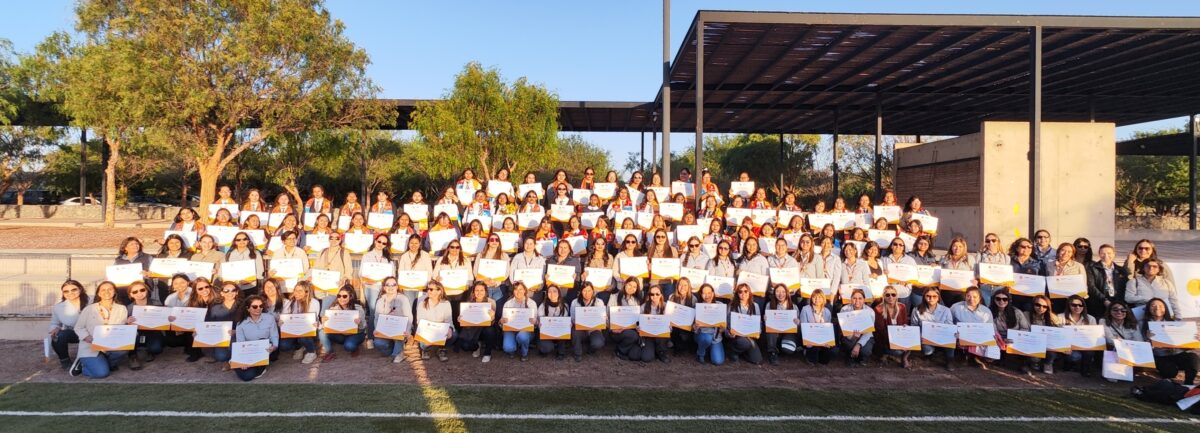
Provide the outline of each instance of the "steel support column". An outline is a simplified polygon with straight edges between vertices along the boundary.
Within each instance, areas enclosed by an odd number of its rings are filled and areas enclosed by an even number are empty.
[[[662,67],[663,75],[661,93],[662,91],[662,132],[663,136],[662,147],[662,159],[661,170],[664,182],[670,182],[670,161],[671,157],[670,144],[671,116],[670,69],[670,0],[663,0],[663,22]]]
[[[838,152],[840,121],[840,108],[835,106],[834,116],[834,131],[832,137],[832,189],[835,200],[839,195],[839,175]],[[832,202],[828,204],[832,208]]]
[[[696,108],[695,133],[695,166],[692,177],[699,178],[703,164],[703,157],[704,101],[704,22],[699,20],[696,24],[696,44],[697,48],[696,61],[696,79],[695,104]],[[700,208],[699,199],[702,195],[697,192],[696,197],[696,209]],[[693,182],[697,187],[701,186],[693,178]],[[664,178],[664,183],[669,182]],[[666,173],[664,177],[670,174]]]
[[[779,200],[782,202],[783,195],[785,194],[784,187],[785,189],[784,178],[784,168],[786,168],[786,155],[784,138],[784,134],[781,131],[778,135],[780,146],[780,156],[779,163],[781,167],[779,178]]]
[[[883,126],[882,109],[882,96],[877,91],[876,96],[876,115],[874,167],[874,198],[877,202],[882,200],[882,130]]]
[[[1030,28],[1030,69],[1029,74],[1030,78],[1029,143],[1028,202],[1029,222],[1028,233],[1032,233],[1038,230],[1037,219],[1037,153],[1041,146],[1042,92],[1042,26],[1035,26]]]
[[[79,173],[79,196],[82,204],[86,204],[85,202],[87,195],[86,174],[87,152],[87,128],[80,128],[80,150]]]
[[[1197,230],[1197,166],[1198,142],[1197,128],[1198,115],[1194,114],[1189,117],[1189,126],[1188,130],[1191,140],[1191,151],[1189,157],[1189,203],[1190,207],[1189,226],[1189,230]]]

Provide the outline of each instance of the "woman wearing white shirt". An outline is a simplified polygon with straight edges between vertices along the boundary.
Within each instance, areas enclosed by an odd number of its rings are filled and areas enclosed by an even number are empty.
[[[841,276],[843,272],[842,260],[838,254],[834,254],[837,250],[832,237],[822,237],[819,242],[821,249],[817,259],[823,261],[823,271],[826,279],[827,277],[832,282],[841,281]]]
[[[590,355],[603,348],[605,342],[603,331],[588,331],[576,329],[572,331],[572,348],[574,352],[574,358],[576,362],[580,362],[582,356],[585,351]],[[589,282],[584,282],[579,292],[579,296],[571,303],[570,311],[572,318],[576,317],[577,309],[584,307],[605,307],[605,302],[597,297],[593,284]]]
[[[127,356],[125,351],[101,352],[92,346],[93,334],[98,326],[105,325],[127,325],[128,311],[125,306],[115,302],[116,287],[112,282],[104,281],[99,284],[96,290],[96,301],[82,310],[74,329],[80,340],[76,361],[71,370],[71,375],[75,376],[80,374],[92,378],[104,378],[117,368],[118,363]]]
[[[1147,260],[1143,265],[1141,271],[1135,278],[1131,278],[1126,287],[1125,301],[1132,307],[1144,306],[1151,299],[1158,298],[1167,302],[1169,317],[1175,317],[1179,305],[1174,282],[1162,275],[1163,264],[1157,260]]]
[[[848,243],[842,247],[843,269],[839,284],[854,284],[869,285],[871,278],[871,273],[870,268],[864,260],[860,260],[857,248],[854,244]],[[842,299],[840,293],[836,297],[835,305],[846,304],[848,300]]]
[[[390,236],[381,233],[374,236],[373,243],[369,251],[363,255],[360,263],[383,263],[394,269],[396,264],[392,261]],[[381,282],[369,282],[362,278],[360,265],[358,278],[361,283],[364,305],[367,309],[366,316],[367,334],[373,334],[376,313],[374,309],[381,290]],[[367,344],[368,349],[374,348],[372,342],[368,339]]]
[[[551,284],[545,289],[545,299],[541,305],[537,307],[537,316],[540,324],[540,318],[545,317],[570,317],[570,309],[563,297],[561,289],[557,285]],[[543,356],[549,355],[553,351],[555,355],[555,359],[560,361],[565,359],[568,340],[544,340],[540,339],[537,343],[538,353]]]
[[[457,343],[457,348],[471,353],[473,357],[482,357],[482,363],[488,363],[491,359],[491,352],[497,345],[497,329],[494,325],[496,316],[496,301],[490,296],[488,286],[482,281],[475,281],[464,298],[462,302],[471,303],[488,304],[489,314],[492,319],[481,326],[464,326],[460,319]]]
[[[846,363],[851,366],[862,367],[870,358],[874,348],[873,333],[867,332],[854,332],[841,338],[841,347],[846,353]],[[852,290],[850,302],[841,310],[850,311],[863,311],[870,319],[870,323],[875,324],[874,310],[867,306],[865,302],[865,293],[860,287]],[[853,248],[852,245],[846,245],[845,248]]]
[[[926,321],[951,325],[955,323],[949,307],[940,304],[940,290],[934,286],[925,290],[921,305],[913,310],[910,321],[911,326],[919,326]],[[930,356],[936,351],[942,351],[945,362],[945,370],[954,371],[953,361],[955,349],[935,347],[930,345],[922,345],[922,352],[926,357]]]
[[[309,273],[309,257],[307,252],[302,248],[297,245],[299,234],[297,231],[287,231],[280,234],[284,246],[281,250],[276,250],[271,259],[272,260],[295,259],[299,261],[303,274],[306,275]],[[276,272],[272,268],[267,275],[272,278],[276,276]]]
[[[527,361],[529,348],[534,333],[527,331],[504,331],[502,339],[502,350],[512,358],[519,349],[522,362]],[[529,325],[535,325],[538,315],[537,304],[529,298],[527,288],[523,282],[513,282],[512,287],[512,297],[504,303],[503,309],[530,309],[533,313]],[[502,325],[508,325],[508,319],[503,317],[499,320]],[[510,325],[517,328],[526,327],[525,323],[515,324]]]
[[[884,271],[887,272],[888,266],[893,263],[916,266],[916,261],[905,253],[906,246],[903,239],[897,237],[892,240],[889,246],[889,253],[881,259],[881,265]],[[910,285],[906,283],[893,283],[892,286],[896,289],[899,302],[905,305],[905,307],[911,311],[914,305],[919,305],[920,301],[913,303],[912,289]]]
[[[395,277],[387,277],[381,282],[382,292],[371,307],[372,317],[377,317],[382,315],[393,316],[412,317],[412,309],[409,301],[405,294],[400,292],[397,281]],[[403,354],[405,344],[403,339],[395,340],[374,336],[374,345],[382,354],[391,358],[393,363],[400,363],[406,360]],[[409,325],[414,322],[410,318]]]
[[[827,306],[826,297],[821,289],[815,289],[812,293],[809,300],[809,304],[803,307],[800,312],[799,323],[832,323],[832,314]],[[821,364],[828,364],[831,359],[834,352],[833,348],[817,346],[809,346],[805,345],[804,349],[806,360],[810,365]]]
[[[449,303],[446,298],[443,286],[434,280],[425,285],[425,295],[417,303],[415,318],[418,325],[422,319],[431,322],[450,324],[447,335],[445,345],[437,348],[438,361],[445,362],[449,360],[444,347],[455,344],[456,336],[452,321],[453,314]],[[418,343],[422,360],[429,360],[431,357],[429,353],[431,347],[423,343]]]
[[[545,259],[537,254],[536,242],[533,237],[525,237],[522,241],[523,249],[521,253],[514,256],[510,262],[508,279],[511,285],[515,286],[518,281],[516,279],[516,271],[524,269],[538,269],[543,275],[545,268]],[[534,299],[533,304],[536,305],[536,299],[541,297],[540,291],[531,294],[527,293],[528,296]]]
[[[88,296],[81,283],[75,280],[66,280],[61,287],[62,296],[59,303],[55,304],[52,311],[50,327],[48,332],[54,352],[58,356],[62,369],[68,369],[71,365],[71,359],[69,349],[69,343],[79,343],[79,339],[74,329],[82,310],[88,303]]]
[[[285,300],[284,304],[277,317],[283,314],[309,314],[320,315],[321,309],[320,301],[313,298],[313,289],[310,283],[305,280],[297,283],[290,294],[289,298]],[[299,337],[297,338],[281,338],[279,342],[280,350],[285,352],[294,350],[293,359],[300,360],[304,364],[311,364],[317,358],[316,340],[312,337]]]

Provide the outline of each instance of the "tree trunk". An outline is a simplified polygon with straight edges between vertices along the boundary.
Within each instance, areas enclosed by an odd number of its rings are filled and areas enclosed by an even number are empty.
[[[302,209],[304,207],[304,203],[301,199],[300,194],[296,182],[294,180],[287,182],[284,186],[284,188],[287,193],[292,196],[293,203],[295,203],[295,206]]]
[[[208,214],[207,210],[216,195],[217,183],[221,173],[220,157],[213,157],[209,159],[197,161],[197,169],[200,179],[200,201],[198,213],[206,223],[209,222]]]
[[[120,158],[120,140],[106,137],[106,142],[110,153],[105,170],[105,190],[104,217],[104,228],[115,228],[116,197],[117,199],[116,173],[117,165]],[[81,206],[86,204],[86,198],[80,197]]]

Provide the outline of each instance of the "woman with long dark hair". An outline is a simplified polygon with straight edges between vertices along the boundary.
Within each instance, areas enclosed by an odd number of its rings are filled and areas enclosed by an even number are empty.
[[[53,349],[59,360],[61,367],[65,370],[71,366],[71,359],[69,349],[69,344],[80,342],[74,329],[81,312],[88,304],[88,296],[81,283],[72,279],[68,279],[60,286],[61,294],[60,301],[53,306],[48,333]]]

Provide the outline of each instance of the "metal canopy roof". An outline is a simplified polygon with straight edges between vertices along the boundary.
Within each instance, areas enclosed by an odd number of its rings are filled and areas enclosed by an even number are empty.
[[[652,122],[653,105],[648,102],[571,101],[559,101],[559,116],[560,130],[565,131],[633,132],[639,132],[656,128]],[[387,129],[408,129],[412,113],[420,100],[404,99],[384,99],[379,102],[393,106],[397,113],[394,125],[388,125]]]
[[[1029,116],[1030,27],[1043,27],[1043,121],[1107,121],[1124,125],[1187,115],[1200,110],[1200,18],[958,15],[835,14],[701,11],[696,17],[671,66],[672,131],[695,130],[696,25],[704,25],[704,132],[831,133],[836,131],[846,134],[874,134],[877,101],[881,106],[886,134],[959,135],[977,132],[982,120],[1027,120]]]
[[[1116,142],[1117,155],[1175,156],[1188,156],[1192,153],[1193,139],[1188,133],[1178,133],[1165,135],[1149,136]]]

